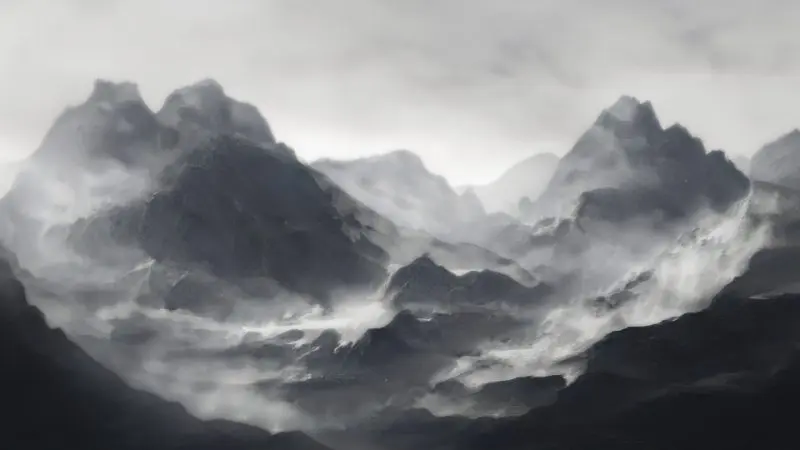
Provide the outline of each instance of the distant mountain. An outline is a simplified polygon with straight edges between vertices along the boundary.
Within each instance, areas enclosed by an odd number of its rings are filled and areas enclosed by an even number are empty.
[[[728,157],[733,164],[744,174],[750,174],[751,158],[747,156],[739,154],[728,154]]]
[[[800,189],[800,130],[795,129],[763,147],[755,153],[751,160],[750,175],[753,180],[767,182],[795,189]]]
[[[471,186],[481,201],[487,213],[502,212],[514,215],[518,214],[520,201],[527,198],[534,202],[544,190],[554,173],[559,160],[557,155],[550,153],[540,153],[532,156],[514,165],[493,182],[482,185]]]
[[[749,188],[748,178],[719,150],[707,152],[701,141],[680,125],[673,125],[665,129],[661,125],[651,104],[624,95],[613,105],[602,112],[594,124],[560,161],[551,181],[532,209],[539,215],[571,215],[577,205],[580,215],[618,222],[638,217],[658,215],[667,221],[691,215],[702,207],[723,210],[745,195]]]
[[[460,195],[452,188],[444,178],[431,172],[427,169],[418,155],[406,150],[399,150],[385,154],[347,161],[338,161],[327,159],[317,161],[312,164],[313,168],[323,173],[350,195],[400,226],[417,230],[423,230],[439,236],[446,235],[456,224],[482,216],[484,212],[479,200],[474,193],[466,192]]]

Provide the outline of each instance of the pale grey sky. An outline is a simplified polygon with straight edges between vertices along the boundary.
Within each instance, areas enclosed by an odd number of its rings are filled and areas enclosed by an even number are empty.
[[[602,109],[624,93],[652,101],[664,122],[681,121],[713,147],[748,155],[765,142],[800,125],[800,32],[800,2],[791,0],[4,0],[0,3],[0,159],[16,159],[32,150],[61,109],[86,97],[95,78],[136,81],[152,108],[157,108],[172,89],[210,76],[221,82],[230,95],[258,105],[279,137],[306,159],[321,157],[346,158],[404,148],[419,152],[430,168],[458,183],[489,180],[526,155],[544,151],[565,152]]]

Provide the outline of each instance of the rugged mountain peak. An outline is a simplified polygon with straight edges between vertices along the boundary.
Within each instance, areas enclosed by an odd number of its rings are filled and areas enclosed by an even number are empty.
[[[460,194],[459,199],[459,203],[461,210],[461,214],[465,219],[485,217],[486,212],[480,199],[477,195],[474,189],[470,187]]]
[[[667,218],[685,217],[704,205],[709,205],[718,210],[724,210],[734,201],[744,196],[749,188],[749,180],[720,152],[707,152],[701,140],[694,136],[683,125],[675,124],[664,129],[658,120],[651,103],[638,101],[635,97],[623,96],[614,105],[603,111],[594,126],[590,128],[560,162],[549,185],[535,206],[535,214],[556,215],[572,215],[575,198],[579,200],[581,214],[617,220],[651,214],[660,214]]]
[[[195,145],[198,140],[207,139],[209,134],[228,134],[241,136],[259,144],[275,144],[275,139],[265,118],[254,105],[236,100],[228,96],[220,83],[212,79],[205,79],[179,89],[170,94],[158,114],[159,119],[164,123],[180,130],[186,147]]]
[[[135,103],[144,105],[144,101],[142,98],[137,84],[130,82],[114,82],[102,79],[95,80],[93,89],[88,99],[88,102],[95,102],[113,104]]]
[[[648,101],[642,102],[631,96],[621,96],[614,104],[602,112],[595,123],[595,125],[612,132],[619,138],[630,138],[639,136],[647,138],[649,141],[654,135],[663,130],[652,104]]]
[[[800,142],[800,129],[796,128],[782,136],[771,144],[777,144],[796,143]]]
[[[202,266],[215,276],[235,283],[245,279],[266,278],[276,281],[283,287],[325,301],[332,288],[365,286],[382,282],[386,275],[382,266],[387,255],[362,234],[363,228],[357,221],[346,222],[331,202],[332,196],[340,194],[322,189],[309,168],[293,158],[286,158],[246,139],[224,135],[208,141],[205,146],[182,155],[164,171],[161,177],[161,189],[150,197],[130,204],[103,217],[98,226],[110,221],[115,235],[125,241],[135,243],[156,260],[191,267]]]
[[[34,154],[34,160],[64,161],[75,167],[75,160],[88,161],[87,158],[111,158],[126,164],[136,164],[162,150],[174,147],[177,139],[175,132],[162,125],[143,100],[136,84],[129,82],[115,82],[98,79],[86,101],[79,105],[68,108],[59,116],[45,137],[40,147]]]
[[[439,265],[433,260],[429,254],[423,254],[407,265],[396,271],[389,284],[389,289],[400,289],[407,284],[414,281],[418,281],[422,279],[426,281],[435,282],[443,280],[451,280],[457,277],[444,267]]]

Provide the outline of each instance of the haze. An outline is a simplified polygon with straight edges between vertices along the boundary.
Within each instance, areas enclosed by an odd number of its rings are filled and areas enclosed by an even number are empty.
[[[419,153],[431,169],[444,175],[454,184],[489,181],[517,161],[537,152],[565,153],[596,115],[623,93],[653,101],[664,123],[681,121],[713,148],[723,148],[734,154],[752,154],[760,145],[800,125],[795,109],[800,102],[800,39],[794,29],[800,18],[800,3],[789,0],[684,0],[542,0],[525,2],[517,0],[409,0],[203,1],[109,0],[24,1],[0,3],[0,152],[0,161],[20,159],[34,149],[57,114],[68,104],[83,101],[96,77],[136,81],[151,107],[158,108],[169,91],[202,78],[217,78],[231,95],[259,106],[280,139],[292,145],[303,158],[351,158],[405,147]]]

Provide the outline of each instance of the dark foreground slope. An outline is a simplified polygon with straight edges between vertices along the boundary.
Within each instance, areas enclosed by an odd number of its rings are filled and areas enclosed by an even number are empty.
[[[146,450],[175,449],[272,449],[321,450],[326,448],[300,433],[271,435],[259,429],[223,421],[206,422],[193,417],[177,404],[167,402],[153,395],[130,388],[118,377],[97,363],[68,339],[62,331],[49,328],[41,312],[27,303],[24,288],[14,275],[4,256],[0,255],[0,353],[4,365],[0,373],[0,395],[4,412],[0,436],[0,448],[17,450],[84,449]]]
[[[517,420],[462,435],[455,448],[462,448],[547,449],[609,448],[618,449],[780,449],[797,448],[796,435],[792,423],[800,395],[800,354],[797,350],[800,339],[800,296],[783,296],[767,300],[720,299],[711,309],[650,327],[627,329],[611,335],[589,352],[587,373],[562,392],[554,405],[534,411]]]
[[[555,400],[520,417],[498,419],[436,418],[420,413],[407,413],[394,422],[364,428],[357,444],[380,445],[381,450],[400,450],[420,448],[444,450],[479,450],[493,448],[508,450],[627,449],[687,450],[726,449],[797,449],[796,434],[793,423],[800,395],[800,294],[778,294],[757,298],[723,293],[717,296],[709,308],[650,326],[627,328],[609,335],[581,355],[566,360],[562,364],[583,366],[583,374],[575,382],[559,391]],[[521,391],[514,394],[523,402],[529,393]]]

